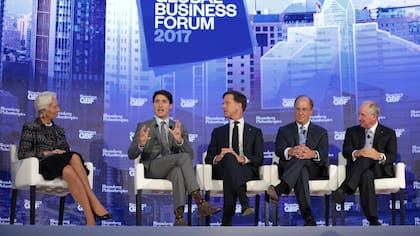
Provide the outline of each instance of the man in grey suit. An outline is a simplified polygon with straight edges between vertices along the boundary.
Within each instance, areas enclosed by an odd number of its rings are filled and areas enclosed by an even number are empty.
[[[253,126],[245,122],[243,116],[247,103],[247,97],[238,91],[229,91],[224,93],[223,98],[223,104],[224,116],[230,119],[228,124],[218,127],[213,130],[205,161],[208,164],[213,164],[213,178],[223,180],[223,207],[222,226],[232,226],[232,217],[235,212],[237,197],[242,207],[242,216],[248,216],[254,213],[254,209],[250,205],[249,200],[246,194],[246,181],[259,178],[258,168],[263,164],[263,138],[261,129]]]
[[[278,202],[280,194],[288,194],[293,188],[299,207],[300,211],[305,221],[304,226],[317,226],[312,214],[309,193],[309,179],[327,178],[329,161],[328,152],[328,136],[327,131],[323,128],[310,122],[310,118],[313,110],[313,103],[312,99],[302,94],[295,99],[294,108],[295,121],[285,126],[279,128],[276,139],[275,148],[276,155],[280,158],[278,171],[279,169],[280,183],[276,186],[270,185],[267,191],[272,201]]]
[[[154,93],[153,98],[153,105],[155,117],[137,125],[136,131],[128,151],[128,158],[133,159],[139,157],[145,168],[145,175],[150,178],[162,178],[170,180],[173,185],[173,192],[175,221],[174,225],[179,226],[183,226],[187,225],[183,218],[184,208],[187,193],[191,194],[198,206],[198,216],[207,216],[218,212],[222,209],[213,207],[208,202],[202,199],[192,163],[193,156],[193,150],[189,142],[188,133],[184,125],[178,120],[173,120],[169,119],[169,113],[172,108],[173,99],[171,93],[165,90],[159,90]]]

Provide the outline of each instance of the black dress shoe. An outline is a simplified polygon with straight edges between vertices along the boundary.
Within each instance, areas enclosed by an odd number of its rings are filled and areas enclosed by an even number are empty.
[[[317,226],[317,225],[313,218],[305,220],[304,226]]]
[[[104,215],[100,216],[93,212],[94,216],[100,220],[108,220],[113,218],[113,215],[109,213],[108,213]]]
[[[379,222],[377,217],[371,217],[369,220],[369,225],[372,226],[381,226],[381,223]]]
[[[344,191],[341,187],[336,190],[332,192],[332,197],[334,202],[340,203],[344,201],[345,196],[345,192]]]

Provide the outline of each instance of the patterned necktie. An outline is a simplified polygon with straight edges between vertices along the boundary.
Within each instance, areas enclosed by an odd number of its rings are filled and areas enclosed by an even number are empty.
[[[373,143],[373,131],[369,129],[368,128],[365,132],[366,136],[365,134],[365,147],[367,148],[371,148]]]
[[[232,136],[232,147],[234,151],[238,154],[239,154],[239,139],[238,124],[241,122],[237,121],[234,121],[234,126]]]
[[[302,124],[299,128],[299,144],[305,144],[306,142],[306,131],[304,126]]]
[[[163,155],[165,155],[169,153],[169,146],[168,141],[166,127],[165,129],[166,122],[162,120],[160,129],[161,139],[162,150],[161,153]]]

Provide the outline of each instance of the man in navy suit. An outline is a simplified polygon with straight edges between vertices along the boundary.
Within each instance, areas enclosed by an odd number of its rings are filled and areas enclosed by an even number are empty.
[[[309,179],[327,178],[329,161],[328,152],[328,136],[327,131],[323,128],[310,122],[310,117],[313,111],[313,103],[312,99],[302,94],[295,99],[294,108],[295,121],[285,126],[279,128],[276,139],[275,147],[275,152],[279,159],[279,168],[280,183],[275,186],[272,185],[266,190],[273,202],[278,202],[280,194],[289,194],[290,190],[294,189],[295,194],[299,207],[301,213],[305,221],[304,226],[317,226],[311,210],[309,191]]]
[[[242,216],[248,216],[254,213],[254,209],[250,205],[249,200],[246,194],[246,181],[259,178],[258,168],[263,164],[263,138],[261,129],[253,126],[245,122],[243,116],[247,103],[247,97],[238,91],[228,91],[223,94],[223,102],[222,106],[225,117],[230,119],[228,124],[218,127],[213,130],[210,143],[208,147],[205,163],[213,165],[213,178],[223,180],[223,207],[222,226],[232,226],[232,218],[235,213],[236,203],[237,197],[242,207]]]
[[[128,150],[128,156],[131,160],[139,157],[145,168],[145,175],[150,178],[162,178],[170,180],[173,186],[175,226],[185,226],[187,225],[183,218],[186,192],[192,195],[198,206],[198,216],[207,216],[218,212],[222,209],[213,207],[208,202],[202,199],[192,163],[193,155],[193,150],[189,142],[188,133],[184,125],[178,120],[171,120],[169,116],[173,101],[172,94],[165,90],[159,90],[154,93],[153,98],[153,105],[155,117],[142,123],[138,123],[135,134]]]
[[[366,101],[360,106],[358,118],[360,125],[351,127],[346,130],[345,139],[343,145],[343,156],[347,159],[346,174],[345,180],[337,190],[333,192],[333,200],[336,202],[343,202],[345,194],[352,194],[359,188],[361,203],[366,219],[370,221],[370,225],[381,225],[378,219],[376,196],[374,184],[374,178],[394,177],[394,172],[393,165],[396,160],[397,146],[396,134],[394,130],[383,125],[378,122],[380,110],[377,104],[371,101]]]

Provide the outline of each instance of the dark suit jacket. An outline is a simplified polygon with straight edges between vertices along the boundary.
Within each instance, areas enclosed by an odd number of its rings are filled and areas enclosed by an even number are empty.
[[[322,127],[314,124],[310,122],[308,127],[306,144],[310,149],[318,151],[321,160],[318,162],[313,161],[320,166],[320,168],[318,176],[328,176],[328,168],[329,163],[328,150],[328,134],[326,130]],[[278,157],[280,157],[280,169],[287,161],[284,156],[284,152],[286,148],[295,146],[299,144],[298,129],[296,122],[293,122],[279,128],[276,139],[275,148],[275,152]]]
[[[389,177],[394,176],[393,164],[396,160],[397,148],[397,143],[395,131],[392,129],[380,124],[378,124],[374,137],[372,146],[379,152],[386,154],[386,160],[384,164],[377,165],[377,168],[380,168],[379,172],[375,169],[375,177]],[[363,148],[365,144],[365,129],[359,125],[348,128],[346,131],[345,138],[343,145],[343,155],[347,160],[347,164],[350,165],[353,163],[352,158],[352,152]]]
[[[254,177],[258,177],[258,169],[263,163],[263,138],[261,129],[253,126],[245,122],[244,124],[243,137],[243,149],[244,155],[248,158],[250,162],[246,164],[252,167],[254,171]],[[229,148],[229,122],[228,124],[215,128],[212,132],[211,140],[207,151],[207,155],[205,159],[205,163],[212,164],[215,156],[219,154],[222,148]]]
[[[138,123],[133,139],[128,150],[128,156],[131,160],[141,156],[140,161],[145,164],[145,168],[148,169],[148,163],[152,160],[160,155],[161,149],[160,133],[158,124],[156,122],[155,118],[149,120],[142,123]],[[168,131],[168,143],[172,154],[173,153],[189,153],[192,160],[193,156],[193,150],[190,144],[187,131],[185,127],[181,123],[181,128],[183,143],[181,146],[178,146],[175,139],[172,134]],[[139,141],[139,134],[140,130],[143,125],[150,128],[149,136],[150,138],[146,143],[144,148],[142,152],[138,149]],[[169,122],[169,128],[175,127],[175,123],[172,119]]]

